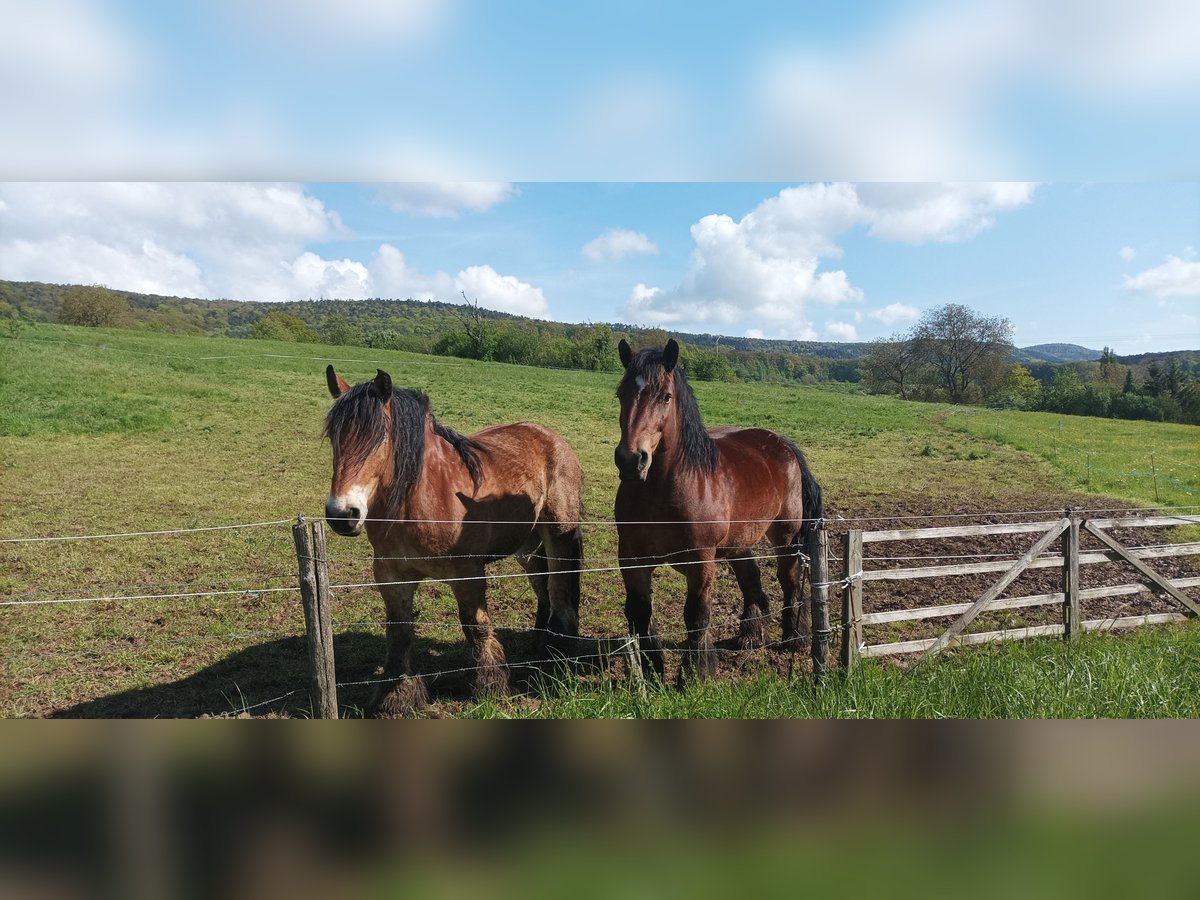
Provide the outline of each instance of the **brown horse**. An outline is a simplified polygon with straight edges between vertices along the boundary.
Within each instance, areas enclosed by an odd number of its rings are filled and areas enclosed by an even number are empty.
[[[419,579],[466,579],[451,581],[464,634],[474,654],[476,694],[506,691],[508,680],[504,649],[494,635],[485,604],[485,564],[518,553],[539,600],[535,626],[540,634],[578,636],[579,570],[582,557],[581,522],[581,467],[575,454],[558,434],[537,424],[495,425],[467,438],[440,423],[431,411],[428,397],[420,390],[394,389],[389,375],[381,370],[373,380],[350,387],[329,365],[326,371],[328,386],[335,401],[326,418],[325,431],[333,450],[333,476],[325,517],[335,532],[350,537],[366,531],[374,552],[374,575],[387,608],[387,653],[381,687],[372,705],[386,716],[411,712],[428,702],[424,684],[411,670],[413,598]]]
[[[743,650],[765,645],[769,610],[753,548],[765,536],[769,539],[783,593],[783,640],[795,647],[808,637],[808,614],[800,594],[801,541],[823,515],[822,492],[800,450],[786,437],[763,429],[705,428],[692,390],[678,362],[679,346],[672,338],[663,349],[645,348],[634,354],[625,339],[618,346],[625,373],[619,385],[621,439],[614,456],[621,477],[615,504],[620,559],[626,594],[625,610],[631,634],[636,634],[644,651],[643,666],[663,676],[662,652],[651,601],[651,577],[655,566],[669,564],[686,576],[688,589],[683,615],[687,632],[681,676],[711,674],[715,663],[709,635],[710,599],[718,558],[727,561],[735,573],[744,601],[738,645]]]

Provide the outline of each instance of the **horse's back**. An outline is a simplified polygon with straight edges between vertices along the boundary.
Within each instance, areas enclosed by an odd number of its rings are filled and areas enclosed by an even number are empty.
[[[536,423],[516,423],[489,427],[470,437],[482,451],[484,479],[481,492],[527,495],[554,520],[577,522],[581,517],[582,468],[574,451],[562,436],[550,428]]]

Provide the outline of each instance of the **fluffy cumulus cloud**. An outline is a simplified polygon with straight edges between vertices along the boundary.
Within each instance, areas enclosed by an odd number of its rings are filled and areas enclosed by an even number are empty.
[[[1018,208],[1030,203],[1035,185],[1024,182],[995,182],[990,183],[932,184],[911,183],[859,185],[857,191],[865,213],[870,220],[869,234],[885,240],[919,244],[929,241],[950,242],[969,240],[993,225],[997,213]]]
[[[628,255],[637,254],[657,254],[658,248],[644,233],[621,229],[611,229],[585,244],[581,251],[585,260],[595,264],[616,262]]]
[[[1137,253],[1136,249],[1132,246],[1126,245],[1119,250],[1118,255],[1121,260],[1125,262],[1131,262],[1136,257]]]
[[[545,317],[549,310],[542,290],[519,280],[513,276],[500,275],[491,267],[486,265],[466,267],[455,279],[455,286],[471,301],[477,300],[481,306],[532,317]]]
[[[881,322],[886,325],[892,325],[903,322],[912,321],[918,318],[920,313],[917,307],[900,303],[892,303],[882,308],[869,312],[868,316]]]
[[[1163,299],[1179,297],[1200,297],[1200,261],[1183,259],[1170,254],[1164,264],[1125,278],[1125,287],[1132,291]]]
[[[0,186],[4,210],[0,215],[0,272],[8,279],[100,283],[127,289],[203,297],[226,296],[271,301],[318,295],[321,285],[345,282],[336,265],[328,272],[314,255],[305,256],[305,244],[334,237],[345,231],[337,215],[296,185],[231,183],[187,183],[11,184]]]
[[[353,299],[375,296],[453,301],[463,292],[486,307],[533,316],[546,316],[548,309],[542,290],[484,265],[469,266],[453,276],[444,272],[422,273],[410,267],[399,249],[385,242],[367,264],[350,258],[328,259],[306,247],[347,233],[337,214],[297,185],[230,183],[0,184],[0,277],[16,280],[101,284],[134,291],[196,297],[275,301],[320,298]]]
[[[825,268],[825,261],[842,257],[837,238],[854,227],[864,227],[877,239],[912,243],[966,241],[994,224],[995,214],[1029,203],[1034,189],[1028,184],[865,185],[834,183],[791,187],[764,201],[739,220],[720,214],[707,215],[690,228],[695,245],[688,271],[679,285],[669,289],[637,285],[622,312],[628,320],[639,323],[680,326],[701,330],[755,330],[771,336],[816,339],[807,311],[810,304],[834,306],[863,300],[863,294],[844,270]],[[900,318],[910,309],[894,303],[886,315]]]
[[[378,185],[379,198],[394,210],[412,215],[445,218],[455,218],[465,212],[483,212],[511,198],[517,190],[510,182],[462,181],[458,182],[401,182]]]
[[[831,322],[826,324],[825,329],[826,334],[830,339],[838,341],[855,341],[857,338],[857,330],[854,324],[843,322]]]

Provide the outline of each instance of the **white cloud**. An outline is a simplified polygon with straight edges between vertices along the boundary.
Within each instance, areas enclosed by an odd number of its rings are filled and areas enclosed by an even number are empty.
[[[455,218],[464,212],[483,212],[511,198],[517,190],[510,182],[466,181],[447,182],[401,182],[378,185],[379,198],[394,210],[412,215],[445,218]]]
[[[748,338],[759,339],[764,338],[764,332],[760,329],[747,329],[744,336]]]
[[[863,185],[835,183],[790,187],[765,200],[736,222],[729,215],[707,215],[690,228],[695,245],[689,268],[678,287],[650,292],[642,284],[635,288],[623,312],[632,321],[682,325],[701,330],[716,328],[744,330],[749,326],[775,336],[815,339],[806,311],[809,303],[832,305],[861,301],[864,295],[843,269],[823,270],[823,262],[843,255],[836,239],[854,227],[865,226],[877,239],[909,242],[968,240],[992,225],[996,214],[1028,203],[1033,193],[1031,184]],[[888,315],[903,316],[909,310],[896,303]]]
[[[899,303],[891,303],[884,307],[870,312],[868,316],[887,325],[893,325],[899,322],[916,320],[920,314],[919,309],[915,306]]]
[[[521,281],[513,276],[500,275],[491,267],[486,265],[466,267],[455,279],[455,285],[471,301],[478,299],[481,306],[525,316],[546,317],[548,306],[541,289]]]
[[[996,213],[1018,208],[1031,202],[1035,185],[1025,182],[992,182],[986,183],[930,184],[866,184],[858,186],[857,193],[871,221],[869,234],[883,239],[918,244],[928,241],[953,242],[968,240],[994,224]]]
[[[658,248],[644,233],[621,229],[611,229],[585,244],[581,252],[586,261],[596,264],[617,262],[629,254],[657,254]]]
[[[857,338],[857,331],[854,325],[850,323],[840,322],[831,322],[826,324],[825,329],[826,333],[832,340],[839,341],[855,341]]]
[[[1180,297],[1200,297],[1200,261],[1186,260],[1170,255],[1164,263],[1158,266],[1125,278],[1125,287],[1130,290],[1159,298]]]
[[[390,244],[381,245],[369,268],[376,295],[388,298],[404,299],[454,301],[458,299],[458,292],[452,277],[440,271],[432,275],[424,275],[410,268],[402,252]]]
[[[315,298],[346,299],[362,299],[370,295],[371,279],[367,269],[363,264],[349,259],[335,260],[324,259],[312,252],[306,251],[289,264],[282,264],[285,271],[289,273],[300,296]]]
[[[13,280],[49,281],[54,283],[99,284],[146,293],[189,296],[206,296],[206,289],[201,279],[199,266],[192,259],[166,250],[151,240],[112,246],[85,235],[57,235],[36,241],[21,239],[0,241],[0,277]]]
[[[0,183],[0,277],[16,280],[103,284],[127,290],[195,297],[274,301],[320,298],[357,299],[372,296],[456,301],[462,291],[485,307],[534,316],[546,316],[548,308],[542,290],[484,265],[468,266],[453,277],[442,271],[426,275],[411,268],[398,248],[383,243],[368,265],[350,258],[326,259],[306,247],[346,233],[338,215],[295,185],[230,183],[44,184]]]
[[[542,290],[514,277],[500,274],[489,265],[468,266],[453,277],[440,270],[428,276],[413,270],[407,263],[402,252],[390,244],[383,244],[369,267],[376,294],[387,297],[456,302],[463,296],[470,302],[478,302],[481,307],[532,317],[546,317],[549,309]]]
[[[1125,262],[1130,262],[1136,257],[1137,251],[1131,246],[1126,245],[1121,248],[1118,253],[1121,260]]]
[[[32,183],[0,184],[5,209],[0,216],[0,274],[12,279],[95,282],[128,289],[206,297],[221,296],[271,300],[295,298],[310,284],[335,283],[316,276],[312,260],[300,260],[307,242],[328,239],[345,231],[337,215],[296,185],[229,183]]]

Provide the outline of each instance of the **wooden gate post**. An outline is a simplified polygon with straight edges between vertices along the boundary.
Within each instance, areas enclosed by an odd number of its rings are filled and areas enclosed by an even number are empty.
[[[828,606],[828,537],[826,529],[822,526],[809,532],[807,552],[810,558],[812,659],[814,677],[818,682],[824,678],[828,670],[828,649],[830,632]]]
[[[1063,571],[1063,590],[1064,596],[1063,611],[1064,639],[1068,641],[1076,639],[1081,631],[1079,555],[1080,520],[1073,515],[1073,510],[1068,509],[1067,514],[1070,519],[1070,526],[1064,533],[1062,539]]]
[[[862,565],[863,543],[862,530],[848,530],[843,537],[843,577],[842,600],[843,632],[841,651],[841,662],[843,667],[848,670],[858,664],[860,657],[860,648],[863,642],[862,623]]]
[[[293,536],[296,549],[310,665],[310,693],[314,716],[323,719],[338,719],[338,711],[326,558],[324,524],[322,520],[315,520],[310,527],[304,516],[300,515],[293,527]]]

